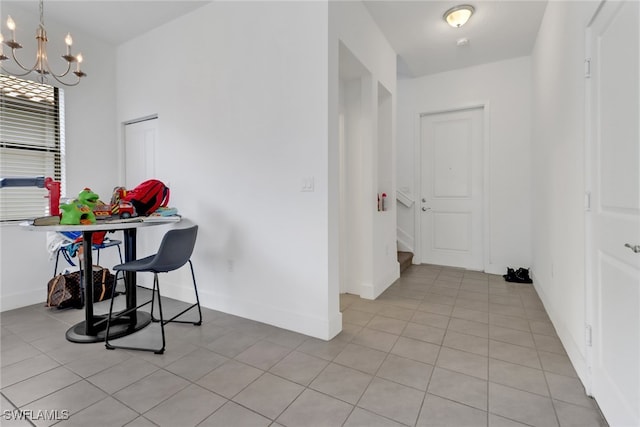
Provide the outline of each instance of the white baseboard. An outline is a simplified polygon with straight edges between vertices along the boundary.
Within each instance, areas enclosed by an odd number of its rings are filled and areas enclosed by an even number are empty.
[[[290,330],[306,335],[325,340],[329,340],[339,334],[342,329],[342,314],[338,312],[328,320],[318,318],[301,313],[297,313],[266,306],[259,303],[243,300],[236,300],[223,295],[214,294],[199,289],[200,302],[202,307],[220,311]],[[46,288],[42,290],[37,290],[11,295],[4,295],[0,297],[0,311],[7,311],[40,303],[45,304]],[[193,288],[190,283],[184,286],[171,283],[163,283],[162,295],[171,298],[187,302],[195,302]]]
[[[46,283],[42,290],[33,290],[17,294],[0,296],[0,312],[7,311],[31,305],[41,303],[44,305],[46,302]]]
[[[202,307],[215,310],[278,327],[320,339],[329,340],[342,331],[342,315],[339,311],[328,320],[303,313],[283,310],[279,308],[268,306],[256,301],[242,300],[225,295],[199,290],[200,302]]]
[[[532,271],[531,276],[535,288],[553,325],[576,372],[589,394],[590,391],[588,385],[590,384],[589,373],[589,367],[584,354],[581,348],[584,344],[577,343],[569,330],[551,301],[540,284],[538,279]]]
[[[506,267],[499,265],[493,264],[489,264],[485,266],[485,273],[498,275],[502,275],[506,274]]]

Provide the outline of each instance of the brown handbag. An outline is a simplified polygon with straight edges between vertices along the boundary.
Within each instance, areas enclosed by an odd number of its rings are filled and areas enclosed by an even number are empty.
[[[84,307],[84,290],[80,271],[75,271],[70,273],[57,275],[48,282],[46,307],[56,307],[60,309],[69,307],[80,308]],[[115,284],[115,277],[109,270],[100,266],[94,265],[92,273],[93,293],[93,302],[98,302],[110,298]]]
[[[72,273],[67,274],[60,274],[51,279],[47,286],[47,298],[46,307],[68,308],[72,307],[79,308],[83,307],[79,281],[79,273],[77,277]]]

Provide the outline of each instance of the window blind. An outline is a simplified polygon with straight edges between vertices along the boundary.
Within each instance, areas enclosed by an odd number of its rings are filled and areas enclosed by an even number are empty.
[[[57,181],[63,180],[64,127],[63,93],[59,88],[0,74],[0,177],[35,177],[39,176],[50,177]],[[0,190],[0,221],[23,220],[48,215],[48,190],[34,187],[5,187]]]

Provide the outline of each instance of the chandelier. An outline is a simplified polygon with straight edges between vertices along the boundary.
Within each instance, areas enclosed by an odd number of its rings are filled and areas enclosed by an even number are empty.
[[[0,35],[0,69],[4,72],[18,77],[22,77],[33,72],[39,74],[39,79],[40,83],[45,83],[49,75],[62,85],[74,86],[79,83],[81,78],[87,76],[80,68],[83,59],[82,54],[72,55],[71,48],[73,41],[70,33],[65,37],[66,49],[66,54],[61,56],[67,63],[67,67],[65,71],[60,74],[56,74],[49,65],[46,48],[47,38],[44,22],[43,4],[43,0],[39,0],[39,12],[40,22],[36,31],[37,49],[35,63],[32,67],[24,66],[18,59],[16,55],[16,50],[23,48],[16,40],[15,33],[16,25],[11,16],[8,16],[6,24],[11,33],[11,39],[5,41],[1,32]],[[7,70],[4,66],[4,61],[9,60],[8,56],[4,55],[2,44],[3,43],[11,49],[11,56],[16,65],[22,69],[17,73]],[[62,80],[67,76],[72,76],[70,74],[73,62],[75,65],[75,69],[72,73],[76,76],[74,80],[68,81]]]

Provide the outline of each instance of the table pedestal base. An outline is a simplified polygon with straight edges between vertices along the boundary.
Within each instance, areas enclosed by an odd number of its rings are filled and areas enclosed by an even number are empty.
[[[128,319],[122,318],[117,320],[110,327],[109,339],[115,339],[130,334],[143,328],[151,322],[151,318],[150,313],[138,311],[135,317],[137,321],[135,325],[130,325]],[[66,339],[71,342],[80,343],[93,343],[105,341],[106,327],[106,322],[103,323],[103,328],[95,335],[86,335],[86,322],[83,321],[69,328],[66,333]],[[95,319],[99,321],[107,317],[106,316],[97,316]]]

